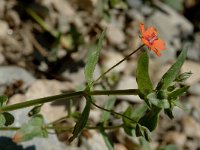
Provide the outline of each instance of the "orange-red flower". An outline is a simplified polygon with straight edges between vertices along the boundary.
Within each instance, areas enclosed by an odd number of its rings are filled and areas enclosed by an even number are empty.
[[[162,40],[158,38],[157,34],[157,30],[153,27],[146,28],[148,29],[146,31],[144,25],[145,24],[140,24],[141,39],[144,44],[150,49],[155,52],[158,56],[162,56],[161,55],[160,51],[163,50],[165,50],[165,42]]]

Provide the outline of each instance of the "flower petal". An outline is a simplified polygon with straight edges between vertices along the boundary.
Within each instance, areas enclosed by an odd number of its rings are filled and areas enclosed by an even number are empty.
[[[152,45],[150,45],[149,41],[144,38],[141,38],[142,41],[146,46],[150,48]]]
[[[154,27],[150,27],[144,32],[143,36],[146,37],[152,36],[152,34],[153,34],[157,35],[157,31]]]
[[[144,24],[142,22],[140,25],[140,31],[142,35],[144,34],[145,30]]]
[[[151,48],[152,52],[153,50],[155,54],[160,57],[161,55],[161,54],[158,49],[156,49],[153,45]]]
[[[163,40],[159,39],[157,40],[155,40],[153,44],[154,47],[159,50],[165,50],[166,49],[165,44],[165,42]]]

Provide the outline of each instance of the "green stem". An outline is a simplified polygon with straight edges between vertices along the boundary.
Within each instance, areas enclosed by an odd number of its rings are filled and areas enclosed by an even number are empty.
[[[62,130],[69,131],[73,130],[74,127],[59,126],[45,126],[43,127],[47,129]],[[109,126],[105,126],[102,128],[109,130],[115,129],[123,127],[124,124],[119,124],[121,125]],[[97,126],[86,126],[85,129],[96,130],[94,129],[99,129],[99,127]],[[1,127],[0,129],[1,131]]]
[[[106,74],[116,67],[117,66],[126,60],[135,53],[141,49],[144,45],[143,43],[141,46],[140,46],[135,50],[126,56],[120,61],[106,71],[102,74],[94,81],[91,83],[93,84],[100,80],[101,78],[105,76],[105,74]]]
[[[116,112],[112,110],[106,109],[102,107],[99,106],[92,101],[91,100],[91,104],[92,104],[96,107],[102,110],[109,112],[113,114],[115,114],[122,117],[127,119],[135,123],[137,123],[137,121],[133,120],[133,119],[126,116],[120,113]]]
[[[107,91],[109,90],[102,91],[92,91],[90,92],[82,91],[70,93],[68,93],[52,96],[30,100],[23,102],[11,105],[9,105],[5,106],[0,109],[0,112],[12,111],[15,110],[32,106],[49,102],[61,100],[68,100],[75,97],[87,95],[138,95],[138,90],[136,89],[126,89],[124,90],[113,90]]]
[[[19,127],[0,127],[0,131],[12,131],[10,130],[15,131],[21,128]]]
[[[72,117],[72,105],[73,103],[71,98],[68,102],[67,108],[68,116],[68,117]]]
[[[119,124],[121,125],[111,126],[107,126],[103,127],[104,129],[109,130],[116,129],[120,128],[124,126],[124,124]],[[93,130],[98,129],[100,128],[98,126],[92,127],[89,126],[85,128],[92,130],[95,129]]]
[[[91,91],[87,94],[90,95],[138,95],[139,91],[138,89],[126,89],[122,90],[106,90],[100,91],[102,90]]]
[[[30,100],[23,102],[11,105],[9,105],[5,106],[0,109],[0,112],[11,111],[27,107],[33,106],[39,104],[41,104],[54,101],[68,99],[84,95],[84,91],[78,91],[80,92],[75,92],[71,93],[63,94],[52,96],[41,98],[36,99],[32,100]]]
[[[23,7],[28,14],[41,26],[44,30],[49,32],[52,36],[56,37],[60,34],[59,33],[52,29],[51,28],[49,25],[44,22],[42,18],[38,15],[37,14],[37,13],[30,8],[25,8]]]
[[[64,131],[62,130],[69,131],[73,130],[73,127],[59,126],[45,126],[42,128],[49,129],[60,130]],[[20,127],[0,127],[0,131],[12,131],[10,130],[15,131],[20,129]],[[115,129],[123,127],[123,124],[119,124],[121,125],[109,126],[102,127],[105,128],[103,129],[110,130]],[[98,129],[99,129],[98,126],[86,126],[85,129],[93,130]]]

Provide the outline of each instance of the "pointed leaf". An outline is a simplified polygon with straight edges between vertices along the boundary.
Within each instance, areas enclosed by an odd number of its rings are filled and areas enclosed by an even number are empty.
[[[131,118],[132,117],[133,109],[130,105],[123,114],[123,115],[128,117]],[[123,120],[124,124],[132,126],[129,124],[132,124],[131,120],[128,119],[124,117],[123,116]]]
[[[149,128],[143,127],[143,131],[144,137],[147,141],[151,141],[151,135],[149,130],[147,129]]]
[[[142,136],[143,136],[142,129],[140,124],[137,124],[136,127],[135,131],[136,130],[135,132],[137,137]]]
[[[157,127],[158,119],[160,112],[162,109],[158,107],[154,106],[153,106],[151,110],[147,111],[145,115],[141,118],[140,117],[139,124],[148,128],[150,132],[151,131],[152,131]]]
[[[29,122],[23,124],[21,127],[16,133],[13,138],[14,143],[15,142],[18,142],[27,141],[32,139],[36,137],[47,137],[48,135],[48,134],[45,128],[42,127],[46,124],[44,124],[44,120],[42,116],[41,115],[37,115],[33,117],[28,121]]]
[[[175,118],[174,117],[172,110],[170,108],[168,109],[164,109],[164,113],[171,119]]]
[[[104,108],[107,109],[112,109],[116,101],[116,98],[112,96],[107,100],[107,101]],[[110,116],[110,112],[104,111],[103,112],[101,116],[101,121],[99,121],[104,123],[105,126],[107,120],[108,120]]]
[[[140,118],[142,117],[147,109],[147,106],[145,105],[141,105],[139,106],[138,106],[134,108],[130,106],[129,106],[123,114],[124,115],[136,121],[136,123],[139,119]],[[124,124],[132,126],[133,122],[130,120],[124,117],[123,120]]]
[[[100,132],[103,137],[105,143],[106,143],[108,150],[114,150],[114,145],[112,141],[107,134],[104,129],[102,124],[100,124],[99,128]]]
[[[4,95],[1,95],[0,98],[0,107],[2,107],[4,103],[8,100],[8,97]]]
[[[130,106],[129,106],[123,114],[124,115],[130,118],[131,118],[137,122],[139,119],[140,118],[142,117],[147,109],[147,106],[145,105],[142,105],[138,106],[134,108]],[[135,126],[136,125],[135,122],[133,122],[124,117],[123,120],[124,125],[123,128],[126,133],[131,136],[134,134]]]
[[[148,142],[149,141],[151,140],[150,131],[148,130],[149,129],[144,126],[139,125],[141,124],[137,124],[136,127],[136,135],[137,137],[141,136],[145,138]]]
[[[89,52],[89,53],[86,64],[84,72],[85,73],[85,77],[89,86],[91,86],[91,85],[93,81],[93,75],[95,68],[95,67],[97,63],[99,58],[100,52],[102,45],[105,34],[105,30],[104,30],[101,35],[96,46],[95,46],[93,50],[92,48]]]
[[[4,112],[3,115],[5,117],[6,123],[5,121],[5,126],[7,126],[13,124],[13,123],[15,119],[13,115],[7,112]]]
[[[135,134],[135,127],[131,127],[126,125],[123,125],[123,128],[126,134],[130,136],[136,135]]]
[[[188,90],[190,86],[185,86],[183,87],[178,89],[169,94],[168,99],[178,99],[176,98],[180,96],[184,93],[188,91],[186,90]]]
[[[188,48],[184,48],[178,58],[175,64],[173,64],[170,68],[163,76],[158,84],[156,88],[157,90],[162,89],[167,89],[170,85],[176,78],[179,72],[179,71],[185,60],[187,55]]]
[[[143,116],[148,107],[146,106],[148,105],[143,104],[145,105],[140,105],[136,107],[135,106],[132,110],[132,113],[131,118],[137,121]]]
[[[136,74],[136,78],[138,86],[139,89],[142,94],[146,96],[146,95],[150,93],[151,90],[152,92],[153,86],[149,76],[148,67],[149,63],[148,56],[146,52],[145,52],[141,54],[138,61],[137,69]]]
[[[74,136],[70,137],[69,142],[72,142],[82,131],[86,125],[87,123],[90,111],[90,109],[91,103],[90,103],[92,100],[91,96],[85,96],[86,100],[86,105],[83,111],[76,124],[73,131],[73,135]]]
[[[147,98],[149,101],[151,103],[160,108],[169,108],[170,106],[170,105],[167,99],[158,99],[156,93],[150,93],[147,97]]]
[[[129,135],[132,136],[133,135],[133,131],[135,127],[135,126],[132,121],[128,120],[128,119],[124,117],[122,118],[123,120],[124,126],[123,127],[124,131]],[[130,105],[123,114],[123,115],[128,117],[131,118],[132,117],[133,109]]]
[[[173,105],[178,107],[183,110],[189,112],[189,110],[190,109],[186,108],[186,106],[185,106],[181,103],[179,102],[181,101],[173,100]]]
[[[4,127],[4,126],[6,122],[6,120],[3,114],[0,114],[0,127]]]

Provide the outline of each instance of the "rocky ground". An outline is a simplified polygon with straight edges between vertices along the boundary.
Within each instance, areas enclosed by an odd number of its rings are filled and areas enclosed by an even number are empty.
[[[127,0],[123,3],[113,6],[111,2],[92,0],[32,0],[28,1],[24,0],[0,0],[0,90],[1,94],[6,94],[9,98],[9,105],[27,100],[61,93],[63,91],[72,91],[78,89],[85,83],[84,74],[84,68],[87,52],[91,47],[91,43],[94,43],[103,29],[107,28],[106,36],[101,53],[99,62],[95,72],[95,77],[99,77],[99,74],[113,65],[141,44],[139,37],[138,25],[143,21],[147,27],[153,25],[158,29],[160,37],[166,41],[167,50],[162,53],[162,57],[157,57],[151,53],[150,68],[150,74],[152,79],[155,84],[176,59],[180,51],[185,45],[189,44],[190,46],[187,59],[181,71],[191,71],[193,74],[191,78],[183,84],[192,85],[188,93],[182,97],[181,101],[185,109],[176,108],[174,112],[175,116],[175,120],[170,120],[162,114],[158,127],[152,136],[152,141],[150,144],[153,150],[163,145],[174,144],[177,149],[184,150],[195,150],[200,149],[200,65],[200,2],[197,0],[178,0],[173,3],[166,0],[161,1],[157,0]],[[84,132],[82,137],[72,144],[67,143],[68,133],[63,133],[50,135],[49,139],[35,139],[31,141],[23,143],[23,146],[38,150],[43,149],[51,150],[74,149],[81,149],[100,150],[107,148],[100,134],[96,130]],[[135,55],[113,70],[108,76],[114,79],[108,81],[109,86],[116,89],[133,88],[137,88],[135,77],[135,73],[137,56]],[[125,135],[123,130],[117,130],[111,132],[115,145],[115,150],[127,150],[133,147],[136,149],[146,149],[141,144],[137,138],[132,138]],[[47,122],[51,122],[64,116],[67,114],[66,103],[49,103],[42,106],[42,113],[45,117]],[[119,112],[125,110],[129,104],[136,104],[141,103],[139,97],[127,96],[117,97],[117,102],[114,109]],[[28,118],[27,113],[31,108],[12,112],[16,118],[15,126],[20,125]],[[101,111],[95,108],[91,110],[90,119],[95,125],[100,119]],[[97,101],[98,105],[103,105],[108,98],[105,96],[98,96]],[[83,110],[84,103],[79,101],[74,104],[73,109]],[[14,132],[6,131],[1,134],[3,136],[11,136]],[[45,145],[49,145],[48,149]]]

